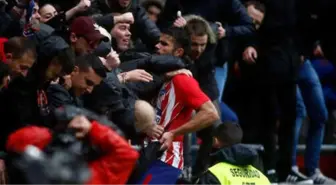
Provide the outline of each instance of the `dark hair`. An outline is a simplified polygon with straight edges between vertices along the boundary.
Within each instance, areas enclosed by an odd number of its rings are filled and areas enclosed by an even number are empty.
[[[68,47],[68,48],[63,49],[57,52],[56,57],[57,61],[62,67],[62,72],[65,74],[69,74],[73,71],[75,63],[75,55],[72,49],[73,48]]]
[[[154,6],[161,10],[163,10],[163,5],[160,1],[156,0],[147,0],[143,2],[142,5],[145,9],[147,11],[149,7]]]
[[[252,5],[253,6],[258,10],[263,13],[265,13],[265,5],[262,3],[258,1],[254,0],[248,0],[245,4],[246,8],[247,7]]]
[[[95,72],[96,74],[103,78],[107,77],[106,76],[106,72],[105,67],[102,63],[100,59],[96,55],[92,54],[86,54],[84,55],[83,55],[76,57],[75,66],[76,66],[81,70],[87,72],[91,67]]]
[[[35,58],[36,54],[36,47],[35,42],[32,41],[25,37],[13,37],[9,39],[8,40],[8,41],[4,43],[4,52],[7,53],[11,53],[13,58],[18,58],[22,57],[25,53],[30,52],[34,55]]]
[[[0,62],[0,81],[1,79],[0,84],[3,85],[2,82],[3,78],[7,76],[9,76],[9,66],[1,61]]]
[[[197,19],[193,19],[189,21],[188,20],[188,24],[187,22],[186,28],[191,35],[202,36],[206,35],[208,34],[207,29],[207,25],[204,21]]]
[[[221,124],[215,129],[213,134],[219,141],[227,146],[229,146],[240,143],[242,139],[243,135],[243,132],[239,124],[232,122],[225,122]]]
[[[162,31],[162,34],[165,34],[170,36],[173,37],[174,41],[175,48],[180,47],[184,49],[184,56],[189,56],[189,55],[191,51],[191,40],[190,35],[186,29],[185,28],[171,27]]]

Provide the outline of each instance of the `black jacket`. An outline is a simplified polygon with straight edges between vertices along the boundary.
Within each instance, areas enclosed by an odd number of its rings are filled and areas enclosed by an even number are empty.
[[[118,69],[108,73],[108,75],[100,85],[96,86],[91,94],[84,96],[84,106],[92,110],[97,113],[106,115],[124,131],[129,138],[135,138],[137,134],[134,127],[134,109],[135,101],[140,98],[141,99],[148,100],[154,97],[157,93],[159,88],[162,86],[163,82],[159,76],[155,77],[153,82],[149,83],[141,83],[143,82],[122,84],[118,80],[117,74],[122,70]],[[123,71],[128,71],[136,69],[145,69],[146,71],[158,73],[158,74],[185,67],[185,64],[178,58],[170,56],[154,56],[144,53],[135,53],[130,51],[119,56],[122,60],[126,58],[130,60],[122,63],[120,67]]]
[[[130,71],[136,69],[143,69],[152,74],[153,76],[153,81],[148,83],[140,82],[131,83],[127,83],[127,87],[129,88],[141,99],[149,101],[154,97],[156,97],[157,94],[164,82],[164,78],[162,75],[168,72],[188,67],[180,58],[172,56],[166,55],[153,55],[144,52],[140,52],[128,51],[120,54],[121,61],[125,61],[119,66],[121,70],[126,71]]]
[[[255,150],[241,144],[237,144],[229,148],[224,148],[212,154],[211,153],[212,165],[214,165],[220,162],[223,162],[238,166],[240,166],[253,165],[255,162],[258,156],[258,152]],[[196,184],[220,184],[219,180],[214,176],[211,172],[207,171],[196,181]]]
[[[95,87],[91,94],[84,95],[84,106],[89,109],[99,114],[106,115],[112,121],[125,133],[128,138],[134,138],[136,135],[136,131],[134,125],[134,109],[135,101],[138,99],[136,95],[124,85],[120,83],[117,76],[118,72],[115,70],[106,74],[108,75],[101,84]]]
[[[200,57],[198,60],[194,61],[194,64],[190,65],[189,66],[194,78],[196,79],[200,86],[202,90],[212,101],[217,100],[219,96],[219,92],[217,84],[215,77],[215,59],[214,54],[216,46],[217,45],[213,45],[209,44],[205,51]]]
[[[59,51],[68,47],[64,40],[58,37],[50,37],[39,43],[38,50],[39,57],[37,61],[29,71],[27,77],[17,77],[10,82],[8,88],[3,90],[1,99],[0,114],[4,120],[10,121],[10,124],[1,124],[1,136],[6,138],[9,133],[17,129],[27,125],[40,125],[47,126],[51,125],[49,115],[50,112],[46,102],[40,103],[38,95],[38,92],[42,92],[46,93],[49,83],[43,80],[43,75],[45,75],[46,65],[47,61],[45,59],[49,58],[50,59]]]
[[[132,40],[135,41],[139,39],[150,49],[154,49],[155,45],[159,40],[160,35],[160,31],[154,22],[150,21],[148,17],[145,10],[137,1],[133,0],[132,1],[129,7],[125,8],[121,8],[117,2],[112,5],[107,5],[105,0],[95,0],[92,4],[90,14],[94,16],[97,23],[104,27],[108,30],[112,29],[113,25],[108,16],[106,15],[113,13],[121,13],[132,12],[134,17],[134,23],[131,27],[132,36]],[[105,19],[99,18],[96,14],[105,16]]]
[[[285,0],[281,1],[273,0],[265,1],[266,12],[264,19],[254,38],[254,43],[250,44],[252,46],[256,46],[258,53],[258,61],[256,62],[258,78],[263,82],[268,83],[273,83],[293,81],[295,80],[300,62],[299,53],[300,50],[297,43],[297,24],[297,8],[296,10],[297,0]]]
[[[83,103],[80,97],[75,97],[72,92],[71,89],[69,91],[59,84],[51,84],[48,88],[47,90],[48,104],[51,111],[52,111],[64,105],[73,105],[79,107],[83,107]]]

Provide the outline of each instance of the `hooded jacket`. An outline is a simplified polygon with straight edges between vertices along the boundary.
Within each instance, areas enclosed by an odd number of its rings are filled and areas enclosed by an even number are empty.
[[[220,149],[220,150],[212,154],[211,155],[212,165],[222,162],[227,163],[236,166],[242,166],[253,165],[257,159],[258,155],[257,151],[249,147],[245,146],[241,144],[236,144],[231,147],[227,148]],[[209,171],[207,171],[197,180],[196,184],[221,184],[217,178]]]
[[[93,120],[91,129],[88,134],[88,139],[92,145],[98,148],[101,152],[99,157],[88,162],[91,174],[89,181],[85,184],[125,184],[134,167],[139,155],[128,143],[125,139],[120,136],[113,130]],[[52,134],[50,130],[44,127],[29,126],[19,129],[9,136],[7,143],[7,150],[11,152],[22,153],[28,145],[33,145],[42,150],[51,142]]]
[[[4,139],[2,140],[5,141],[9,133],[17,129],[27,125],[49,125],[49,113],[46,100],[46,97],[38,93],[46,90],[50,83],[45,81],[42,75],[45,75],[46,69],[48,65],[48,58],[50,62],[52,57],[56,55],[59,51],[69,47],[61,37],[52,36],[39,44],[38,51],[39,56],[38,60],[29,71],[27,77],[17,77],[10,82],[7,89],[4,89],[2,96],[2,103],[0,107],[0,114],[4,120],[10,121],[11,124],[1,124],[1,135]]]
[[[219,91],[217,85],[217,83],[215,77],[215,51],[217,43],[217,37],[214,29],[205,19],[200,16],[196,15],[186,15],[184,17],[187,22],[193,20],[198,20],[204,22],[206,26],[206,29],[208,37],[208,41],[207,46],[204,52],[200,57],[200,58],[194,61],[194,63],[189,66],[189,67],[192,72],[194,77],[198,82],[203,92],[213,101],[218,99],[219,95]]]

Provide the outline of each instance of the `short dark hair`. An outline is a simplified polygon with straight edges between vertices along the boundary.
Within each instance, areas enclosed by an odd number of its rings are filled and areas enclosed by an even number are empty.
[[[262,3],[258,1],[254,0],[248,0],[245,4],[246,8],[247,7],[252,5],[253,6],[258,10],[263,13],[265,13],[265,5]]]
[[[75,55],[72,49],[73,48],[68,47],[58,51],[55,57],[57,58],[57,60],[62,67],[62,72],[65,74],[69,74],[73,71],[75,62]]]
[[[156,0],[147,0],[143,2],[142,5],[145,9],[147,11],[149,7],[154,6],[161,10],[163,10],[163,5],[160,1]]]
[[[7,53],[11,53],[13,58],[18,58],[22,57],[25,53],[30,52],[34,55],[35,58],[36,54],[36,47],[35,42],[32,41],[25,37],[20,37],[16,36],[18,37],[13,37],[9,39],[8,40],[8,41],[4,43],[4,52]]]
[[[103,78],[107,77],[106,76],[106,70],[105,66],[102,63],[98,56],[97,56],[93,54],[86,54],[84,55],[83,55],[76,57],[75,66],[76,66],[81,70],[86,72],[91,68],[94,70],[97,75]]]
[[[165,34],[170,36],[174,39],[174,43],[175,47],[180,47],[184,49],[184,55],[189,55],[191,50],[191,40],[190,35],[186,29],[184,28],[175,27],[171,27],[162,31],[162,34]]]
[[[227,146],[230,146],[236,144],[241,143],[243,136],[243,132],[239,124],[232,122],[225,122],[221,124],[214,130],[213,136],[217,138],[220,142]]]
[[[207,29],[207,25],[204,21],[197,19],[193,19],[189,21],[188,22],[186,26],[186,28],[191,35],[201,36],[208,35]]]

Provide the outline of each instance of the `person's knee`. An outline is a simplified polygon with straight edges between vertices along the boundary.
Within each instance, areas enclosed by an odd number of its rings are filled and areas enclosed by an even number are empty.
[[[150,104],[145,101],[139,100],[138,99],[135,103],[135,107],[134,111],[135,115],[135,125],[136,129],[140,132],[142,132],[147,129],[147,128],[152,126],[155,122],[155,113],[154,109]]]
[[[325,107],[325,109],[321,109],[321,110],[314,113],[314,115],[312,115],[311,114],[310,119],[314,122],[322,124],[326,124],[325,123],[328,119],[328,111]]]

